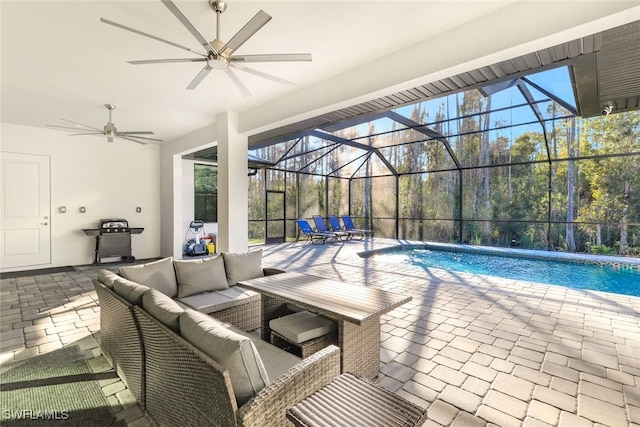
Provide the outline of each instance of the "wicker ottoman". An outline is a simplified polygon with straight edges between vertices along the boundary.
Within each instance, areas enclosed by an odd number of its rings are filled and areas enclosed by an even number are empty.
[[[295,354],[303,358],[305,358],[322,349],[332,344],[337,344],[337,337],[336,324],[332,321],[324,317],[305,311],[301,311],[274,319],[269,322],[269,327],[271,330],[270,340],[272,344]]]
[[[287,410],[287,417],[296,427],[346,427],[359,426],[382,427],[410,427],[423,425],[427,418],[427,410],[412,403],[403,398],[350,373],[345,373],[314,393]]]

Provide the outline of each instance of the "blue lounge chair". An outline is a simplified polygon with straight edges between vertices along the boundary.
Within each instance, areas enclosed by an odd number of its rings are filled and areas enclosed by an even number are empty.
[[[314,231],[306,219],[298,219],[296,221],[299,228],[302,233],[306,238],[306,242],[314,244],[319,241],[323,244],[332,240],[334,241],[338,238],[334,234]]]
[[[343,239],[343,238],[347,239],[351,236],[348,232],[344,231],[331,231],[327,228],[323,217],[319,215],[313,215],[313,219],[315,223],[316,229],[318,232],[334,234],[336,238]]]
[[[355,228],[354,224],[350,215],[343,215],[342,217],[344,225],[345,225],[345,230],[350,231],[357,231],[363,233],[363,236],[367,234],[368,234],[373,237],[373,230],[361,229],[359,229]]]
[[[351,231],[344,229],[340,226],[340,223],[338,217],[334,215],[329,215],[327,218],[329,222],[329,224],[331,231],[336,232],[345,232],[349,234],[348,238],[352,238],[355,236],[359,236],[364,237],[364,233],[363,233],[359,231]]]

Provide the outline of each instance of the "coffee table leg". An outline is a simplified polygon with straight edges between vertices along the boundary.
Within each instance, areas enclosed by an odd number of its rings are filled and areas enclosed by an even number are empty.
[[[369,379],[373,379],[378,376],[380,366],[380,316],[375,316],[368,319],[360,325],[344,321],[338,321],[339,333],[338,339],[341,352],[341,373],[350,372]]]

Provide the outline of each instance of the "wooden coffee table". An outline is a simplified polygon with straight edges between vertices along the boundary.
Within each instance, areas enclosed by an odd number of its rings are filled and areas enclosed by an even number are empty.
[[[288,272],[239,282],[238,285],[262,294],[262,338],[268,340],[270,335],[269,320],[277,316],[283,304],[290,303],[335,320],[338,325],[338,344],[341,349],[341,372],[351,372],[366,378],[372,379],[378,376],[380,361],[380,316],[410,301],[412,297],[345,283],[303,273]]]

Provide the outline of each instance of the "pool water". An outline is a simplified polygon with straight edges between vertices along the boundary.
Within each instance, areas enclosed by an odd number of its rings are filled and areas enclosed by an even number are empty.
[[[451,271],[479,274],[565,286],[578,289],[609,292],[636,296],[640,296],[640,271],[637,267],[629,266],[616,266],[608,264],[588,264],[531,258],[520,258],[509,256],[490,255],[468,252],[458,252],[442,250],[418,249],[406,249],[393,252],[377,255],[376,258],[396,263],[406,263],[428,268],[439,268]]]

